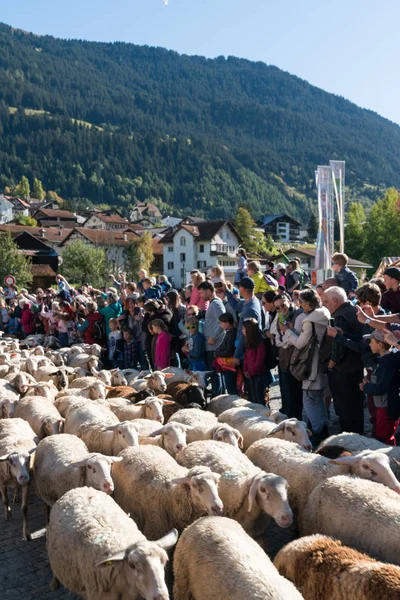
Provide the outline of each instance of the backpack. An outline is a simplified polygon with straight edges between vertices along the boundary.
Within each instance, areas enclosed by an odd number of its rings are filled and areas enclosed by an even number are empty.
[[[300,289],[303,289],[305,284],[307,284],[310,279],[310,278],[307,272],[302,269],[300,269]]]
[[[277,280],[275,279],[270,275],[266,273],[263,274],[265,282],[267,283],[268,289],[269,290],[278,290],[279,286]]]
[[[311,321],[312,329],[312,335],[306,345],[300,349],[295,348],[291,356],[289,371],[299,381],[308,380],[311,375],[312,369],[312,365],[315,352],[318,347],[318,340],[316,334],[314,322]]]
[[[106,332],[105,328],[105,324],[104,320],[98,320],[94,322],[93,331],[93,339],[97,340],[102,341],[105,339]]]

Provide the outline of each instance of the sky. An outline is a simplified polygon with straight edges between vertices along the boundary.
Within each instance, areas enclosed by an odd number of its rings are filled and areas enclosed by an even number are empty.
[[[122,41],[163,47],[183,53],[211,57],[232,55],[253,60],[259,60],[294,74],[327,91],[338,94],[395,122],[400,124],[400,45],[398,41],[400,16],[400,0],[111,0],[0,0],[0,21],[37,34],[48,34],[63,38],[77,38],[95,41]]]

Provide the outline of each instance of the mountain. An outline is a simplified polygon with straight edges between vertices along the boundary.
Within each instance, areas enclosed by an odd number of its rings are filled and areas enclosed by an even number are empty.
[[[74,203],[104,203],[119,207],[125,214],[136,201],[155,198],[162,211],[175,215],[194,214],[216,218],[232,216],[235,204],[246,203],[256,217],[263,214],[285,212],[306,221],[315,199],[314,169],[330,159],[345,159],[350,197],[371,205],[385,186],[400,186],[400,128],[395,124],[342,98],[323,91],[275,67],[232,57],[211,59],[183,55],[163,49],[124,43],[99,43],[34,35],[0,23],[0,188],[15,183],[25,174],[32,182],[34,175],[43,181],[44,186]]]

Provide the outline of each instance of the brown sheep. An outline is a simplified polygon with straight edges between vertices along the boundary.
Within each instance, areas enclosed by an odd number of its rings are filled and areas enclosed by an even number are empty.
[[[172,399],[177,402],[183,407],[186,408],[188,404],[194,403],[198,404],[201,408],[205,408],[206,402],[203,389],[197,384],[181,382],[174,382],[169,384],[168,384],[166,393],[172,396]]]
[[[316,534],[296,540],[285,546],[275,558],[274,563],[281,575],[293,582],[307,600],[376,600],[393,600],[400,597],[400,567],[376,561],[367,555],[344,545],[339,541],[326,536]]]

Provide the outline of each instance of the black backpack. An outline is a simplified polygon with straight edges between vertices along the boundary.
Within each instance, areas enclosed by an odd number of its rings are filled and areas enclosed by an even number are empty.
[[[93,339],[101,341],[103,341],[105,338],[106,333],[104,320],[98,320],[94,322],[93,331]]]

